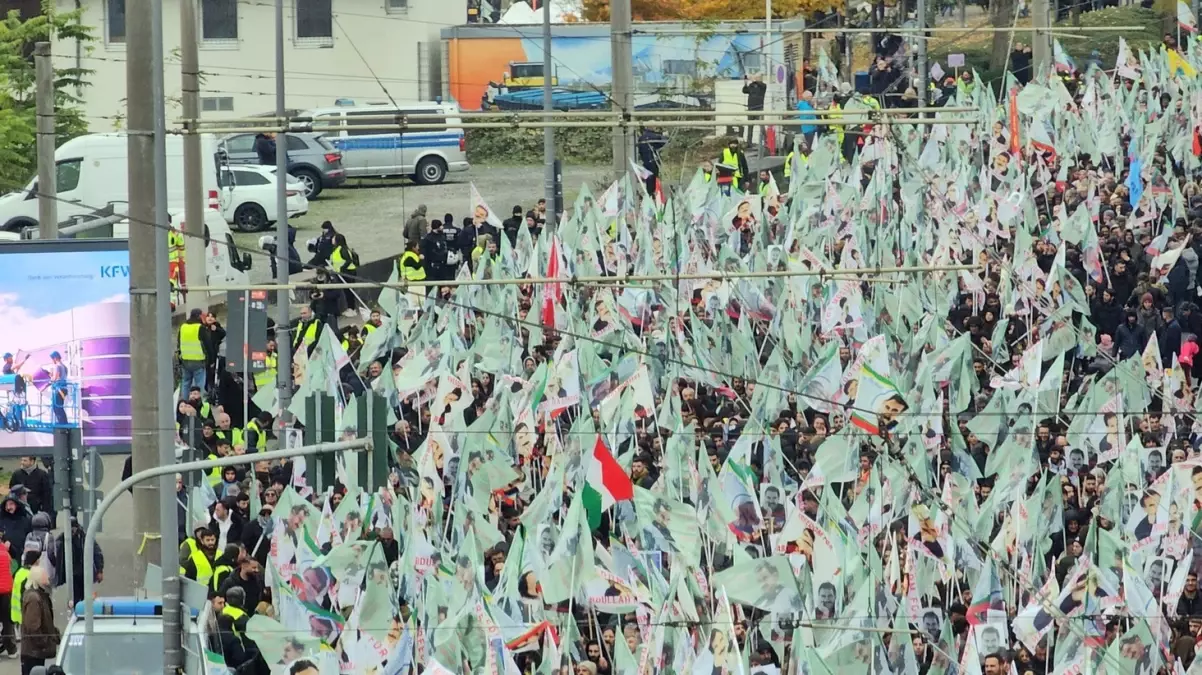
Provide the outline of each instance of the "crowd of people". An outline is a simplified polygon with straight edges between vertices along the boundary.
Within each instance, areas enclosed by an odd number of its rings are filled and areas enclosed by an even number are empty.
[[[848,672],[922,675],[1072,672],[1193,673],[1202,632],[1202,487],[1201,360],[1202,138],[1199,134],[1202,54],[1193,42],[1142,55],[1123,51],[1114,69],[1008,78],[999,89],[957,82],[947,102],[977,112],[947,114],[927,128],[889,124],[847,90],[837,118],[821,105],[808,114],[841,124],[802,129],[784,172],[751,174],[744,161],[716,157],[685,186],[656,189],[642,166],[595,197],[586,187],[553,227],[543,204],[502,221],[476,192],[461,226],[417,208],[400,229],[406,244],[388,287],[355,319],[316,296],[286,333],[273,327],[271,351],[283,343],[294,355],[291,426],[333,427],[337,438],[361,436],[358,394],[370,391],[389,403],[388,475],[373,475],[353,454],[337,458],[332,476],[302,461],[268,464],[253,456],[282,434],[273,373],[254,383],[251,403],[201,372],[219,350],[194,349],[180,404],[181,438],[208,455],[246,454],[246,465],[179,481],[183,575],[207,587],[219,617],[211,630],[227,664],[241,672],[691,674]],[[305,400],[316,393],[336,397],[335,419],[307,419]],[[354,261],[330,225],[327,260]],[[842,88],[819,71],[810,101]],[[197,333],[212,341],[213,323],[199,315]],[[354,280],[345,262],[330,272]],[[437,285],[451,279],[498,283]]]

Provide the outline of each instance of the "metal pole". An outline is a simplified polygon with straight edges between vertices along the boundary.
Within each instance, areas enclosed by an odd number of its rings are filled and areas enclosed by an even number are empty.
[[[156,299],[157,264],[156,227],[135,224],[129,232],[131,303],[130,339],[131,349],[132,438],[131,447],[133,472],[142,472],[158,465],[158,383]],[[132,223],[156,223],[154,161],[154,110],[152,81],[153,31],[151,24],[152,0],[130,0],[128,4],[127,37],[127,68],[129,215]],[[157,485],[143,485],[134,492],[134,537],[139,542],[157,536],[159,530]],[[146,557],[135,555],[136,579],[145,577]]]
[[[158,487],[158,552],[151,541],[147,549],[148,559],[159,563],[162,570],[162,593],[164,637],[164,675],[176,675],[183,667],[178,547],[173,541],[178,532],[174,484],[174,416],[171,320],[168,247],[169,217],[168,212],[163,27],[163,0],[152,0],[152,67],[154,181],[156,278],[154,286],[156,367],[157,447],[158,465],[172,470],[161,477]]]
[[[292,391],[292,342],[289,331],[290,317],[290,293],[278,292],[276,298],[276,323],[277,355],[277,384],[280,413],[277,420],[279,438],[283,439],[287,423],[290,418],[288,412]],[[286,196],[287,164],[287,134],[280,134],[276,139],[277,183],[276,284],[287,285],[289,276],[289,263],[288,226]],[[284,52],[285,41],[284,28],[284,0],[275,0],[275,22],[276,114],[282,118],[286,116],[285,99]]]
[[[842,62],[844,70],[844,81],[852,84],[854,89],[854,82],[855,76],[853,64],[853,58],[852,31],[844,30],[844,52]],[[853,7],[851,0],[846,0],[844,5],[843,22],[842,28],[846,29],[852,17]]]
[[[544,111],[482,112],[461,112],[457,116],[465,120],[499,120],[508,125],[516,124],[525,119],[541,120],[587,118],[591,120],[620,120],[623,116],[620,111],[590,110],[586,111],[560,110],[549,114]],[[322,124],[322,120],[302,115],[292,117],[226,118],[205,119],[191,118],[176,118],[173,123],[195,129],[204,127],[246,123],[240,130],[275,130],[282,127],[262,127],[254,125],[290,123],[307,128],[341,129],[340,124]],[[636,110],[625,116],[634,119],[668,117],[675,119],[734,117],[741,118],[746,116],[746,111],[694,110]],[[386,128],[405,128],[413,126],[412,121],[445,121],[445,115],[417,113],[410,115],[364,115],[355,117],[357,121],[370,121],[391,122]],[[927,110],[934,112],[978,112],[976,107],[940,107]],[[901,115],[923,109],[911,108],[905,110],[883,109],[877,112],[883,115]],[[794,115],[797,111],[788,109],[767,109],[762,114],[785,116]],[[374,127],[362,127],[356,124],[356,129]],[[292,128],[294,132],[300,129]]]
[[[504,278],[469,280],[428,281],[414,282],[362,282],[323,284],[318,285],[312,282],[298,282],[282,286],[267,284],[255,284],[194,287],[190,289],[217,292],[252,290],[278,291],[283,290],[299,290],[315,288],[340,290],[345,289],[373,289],[390,288],[402,290],[435,286],[448,286],[455,287],[467,285],[481,286],[523,284],[570,283],[575,285],[680,280],[721,280],[763,278],[809,277],[839,277],[884,274],[917,274],[981,270],[981,265],[958,265],[884,267],[849,269],[777,271],[725,272],[719,271],[700,273],[635,275],[623,277],[589,276],[577,277],[570,281],[545,277],[533,278]]]
[[[548,126],[543,129],[544,145],[544,161],[546,212],[546,229],[550,231],[554,228],[556,215],[555,135],[554,128]],[[552,70],[553,66],[551,52],[552,39],[551,26],[551,0],[542,0],[543,32],[542,40],[543,54],[543,110],[548,113],[553,112]]]
[[[185,222],[183,226],[185,251],[184,258],[185,275],[189,269],[200,280],[207,279],[203,244],[205,197],[201,137],[196,134],[189,134],[183,140]],[[180,54],[182,86],[182,110],[185,118],[196,119],[199,115],[199,73],[198,38],[196,18],[196,2],[180,2]],[[188,309],[203,307],[205,299],[189,294],[185,299],[185,304]]]
[[[927,35],[924,30],[917,42],[917,84],[919,105],[924,107],[928,106],[928,85],[930,78],[928,64]],[[927,5],[926,0],[917,0],[918,26],[924,29],[928,26],[927,15]]]
[[[1038,76],[1049,65],[1052,51],[1050,41],[1051,37],[1048,31],[1049,25],[1049,0],[1032,0],[1032,28],[1035,32],[1032,36],[1033,73]]]
[[[215,459],[187,462],[175,465],[163,465],[136,472],[121,482],[107,494],[97,507],[87,526],[84,542],[84,596],[90,599],[94,591],[93,577],[94,570],[92,557],[94,553],[96,536],[101,522],[108,509],[127,491],[150,479],[170,477],[174,481],[175,472],[185,473],[247,463],[247,456],[231,455]],[[304,446],[255,454],[255,461],[268,461],[357,449],[372,450],[371,438],[353,440]],[[92,675],[92,637],[94,633],[94,602],[85,602],[85,637],[84,641],[85,659],[85,675]]]
[[[56,166],[55,155],[56,144],[55,137],[56,127],[55,108],[54,71],[51,59],[51,44],[47,42],[37,42],[34,49],[36,92],[36,140],[37,152],[39,237],[43,240],[58,239]]]
[[[632,19],[631,0],[612,0],[610,12],[611,42],[612,102],[615,111],[627,115],[633,112],[633,91],[632,32],[631,25]],[[619,178],[629,170],[633,148],[633,144],[629,129],[624,127],[616,127],[613,133],[613,165],[615,178]]]

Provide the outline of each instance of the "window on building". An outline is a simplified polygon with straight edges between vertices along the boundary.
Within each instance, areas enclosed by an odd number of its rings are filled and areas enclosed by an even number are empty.
[[[333,22],[331,0],[295,0],[296,14],[296,34],[298,39],[333,39]]]
[[[672,59],[668,59],[663,62],[664,75],[672,75],[695,76],[697,73],[698,62],[694,60]]]
[[[386,0],[386,11],[389,13],[407,13],[409,8],[408,0]]]
[[[107,8],[107,40],[111,43],[124,43],[126,33],[125,22],[125,0],[106,0]]]
[[[201,0],[200,5],[201,10],[202,40],[236,40],[238,36],[238,5],[237,0]]]
[[[202,112],[232,112],[234,109],[233,97],[201,97],[200,100]]]

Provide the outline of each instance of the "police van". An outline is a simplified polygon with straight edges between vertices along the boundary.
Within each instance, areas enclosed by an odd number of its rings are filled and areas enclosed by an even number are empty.
[[[92,673],[163,673],[164,640],[163,607],[160,599],[144,599],[133,597],[95,598],[93,633],[89,638],[85,632],[84,603],[78,602],[63,634],[53,665],[70,675],[85,673],[85,644],[91,644]],[[206,601],[200,609],[184,606],[182,643],[185,675],[230,675],[233,671],[223,662],[219,645],[211,641],[209,627],[215,626],[215,613],[211,604]],[[38,675],[47,675],[50,669],[39,665],[31,671]]]
[[[449,172],[462,172],[471,169],[466,154],[466,139],[457,105],[434,102],[413,102],[408,103],[310,109],[301,113],[303,118],[312,118],[313,124],[321,126],[326,139],[342,152],[342,163],[348,177],[408,176],[420,184],[442,184]],[[411,120],[410,124],[446,124],[447,128],[407,131],[363,128],[391,124],[407,115],[439,115],[434,119]]]

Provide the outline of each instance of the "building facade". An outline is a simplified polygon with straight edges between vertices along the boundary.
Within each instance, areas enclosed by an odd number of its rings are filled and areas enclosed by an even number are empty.
[[[385,103],[391,100],[429,100],[442,94],[441,28],[466,22],[468,0],[284,0],[286,101],[289,110],[347,104]],[[246,117],[275,111],[275,0],[183,0],[197,2],[202,117]],[[119,128],[125,116],[126,68],[126,0],[58,0],[61,11],[83,7],[83,24],[94,28],[95,42],[80,48],[72,42],[54,44],[57,67],[76,65],[93,71],[91,85],[82,91],[85,113],[94,132]],[[165,85],[168,119],[180,116],[179,0],[163,0]]]
[[[757,72],[768,82],[788,87],[796,64],[785,60],[785,37],[805,25],[800,20],[773,23],[773,33],[766,36],[763,22],[719,22],[703,25],[662,22],[637,22],[633,23],[632,54],[636,107],[654,106],[714,108],[718,82],[738,82]],[[499,94],[542,87],[542,25],[506,24],[478,24],[447,28],[442,31],[443,49],[444,95],[465,110],[492,109]],[[565,23],[552,26],[553,84],[563,95],[595,93],[604,101],[612,83],[610,29],[609,23]]]

